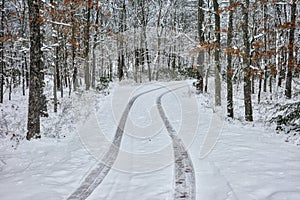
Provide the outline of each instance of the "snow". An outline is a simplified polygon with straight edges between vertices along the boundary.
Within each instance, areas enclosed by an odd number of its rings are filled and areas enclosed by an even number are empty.
[[[129,112],[122,140],[116,161],[100,184],[87,199],[127,200],[136,199],[166,200],[174,199],[175,175],[174,155],[172,145],[172,141],[159,114],[156,103],[158,97],[168,91],[162,98],[162,106],[170,122],[187,149],[194,166],[196,182],[196,199],[229,200],[241,199],[245,200],[260,199],[281,200],[285,199],[292,200],[300,199],[300,164],[299,147],[283,142],[281,138],[276,136],[271,129],[258,122],[248,124],[235,120],[226,120],[221,114],[222,110],[213,109],[208,102],[209,97],[195,94],[194,89],[185,85],[191,85],[191,81],[181,81],[164,83],[150,83],[142,85],[128,84],[113,84],[110,95],[105,96],[88,92],[77,93],[72,97],[77,101],[72,101],[67,97],[59,104],[65,110],[58,114],[58,119],[52,112],[49,119],[45,119],[43,130],[54,137],[44,137],[40,140],[27,141],[23,140],[16,148],[12,148],[7,145],[10,141],[1,139],[0,152],[0,195],[2,200],[35,200],[46,199],[55,200],[66,199],[84,182],[86,177],[101,163],[113,140],[118,125],[124,111],[130,99],[137,95],[145,93],[137,98]],[[19,104],[25,97],[19,97],[1,107],[2,116],[12,109],[11,105],[18,105],[23,117],[26,116],[26,106]],[[15,117],[15,122],[21,121],[20,126],[25,126],[21,119]],[[15,130],[22,133],[22,127]]]

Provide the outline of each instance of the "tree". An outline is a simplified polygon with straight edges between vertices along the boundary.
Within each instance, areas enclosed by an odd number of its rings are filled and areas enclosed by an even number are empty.
[[[204,51],[205,50],[201,49],[198,54],[197,63],[197,75],[198,83],[197,88],[200,92],[201,93],[203,92],[204,84],[204,78],[203,80],[204,74],[204,55]],[[198,33],[199,41],[200,45],[203,45],[205,40],[204,37],[203,25],[204,19],[204,12],[203,7],[204,3],[203,0],[198,0]]]
[[[232,65],[232,55],[230,51],[229,51],[227,55],[227,96],[227,116],[231,118],[235,117],[234,116],[233,103],[233,93],[232,78],[233,74]],[[227,48],[230,49],[231,49],[232,44],[233,32],[233,10],[231,9],[230,8],[229,13],[228,27],[227,36]],[[230,7],[233,3],[233,0],[230,0],[229,5],[230,3]]]
[[[96,55],[95,50],[96,52],[96,47],[98,46],[99,42],[97,41],[99,21],[100,9],[97,4],[96,8],[97,12],[96,10],[96,15],[94,35],[94,42],[92,52],[93,56],[92,65],[92,88],[94,88],[95,90],[96,85],[95,80],[96,82]]]
[[[42,60],[41,41],[42,37],[41,32],[41,24],[43,20],[42,16],[40,16],[40,11],[41,1],[33,0],[28,0],[29,16],[30,24],[29,22],[30,32],[30,73],[29,92],[28,115],[27,132],[27,137],[26,135],[27,140],[33,139],[41,137],[40,132],[40,117],[42,110],[43,99],[42,95],[43,91],[43,74]]]
[[[78,72],[77,67],[75,63],[76,53],[76,42],[77,44],[76,37],[76,31],[77,27],[76,24],[75,13],[76,5],[75,0],[71,0],[70,7],[71,21],[72,29],[71,38],[71,42],[72,48],[71,46],[72,64],[73,74],[72,79],[74,92],[75,91],[77,90],[78,81],[77,83],[77,74]]]
[[[157,61],[156,72],[156,76],[155,80],[157,81],[159,76],[160,65],[161,59],[161,38],[163,30],[163,27],[161,22],[162,20],[162,8],[163,4],[162,0],[158,0],[158,8],[159,10],[157,16],[156,34],[157,36]]]
[[[289,99],[292,97],[292,80],[295,61],[294,56],[294,42],[295,36],[296,18],[296,0],[293,0],[291,6],[291,15],[290,30],[289,35],[288,54],[288,66],[286,80],[285,96]]]
[[[3,45],[4,37],[4,19],[5,13],[4,6],[5,0],[2,0],[1,3],[1,19],[0,36],[0,69],[0,103],[3,103],[4,87],[4,43]]]
[[[220,74],[221,70],[220,65],[220,48],[221,41],[220,36],[221,30],[220,26],[220,22],[219,7],[218,0],[213,0],[214,13],[215,21],[215,44],[214,49],[215,67],[215,104],[216,106],[220,106],[221,104],[221,85]]]
[[[251,92],[251,81],[250,76],[251,78],[250,58],[250,45],[248,31],[249,20],[248,15],[249,4],[249,0],[245,0],[244,4],[242,6],[242,24],[243,36],[244,50],[243,61],[244,81],[244,99],[245,113],[245,117],[246,121],[253,121],[252,109]]]
[[[118,76],[120,82],[123,79],[124,75],[125,55],[124,57],[124,39],[122,36],[122,35],[125,31],[126,13],[126,4],[125,0],[123,0],[122,5],[122,7],[120,15],[119,28],[119,32],[120,36],[118,42],[120,48],[118,50]]]
[[[92,0],[88,0],[86,3],[86,13],[87,11],[86,18],[86,22],[84,30],[84,37],[85,51],[84,55],[85,59],[85,80],[86,90],[89,90],[90,88],[90,74],[89,57],[89,53],[90,47],[89,49],[90,44],[89,39],[90,41],[90,18],[91,14]]]

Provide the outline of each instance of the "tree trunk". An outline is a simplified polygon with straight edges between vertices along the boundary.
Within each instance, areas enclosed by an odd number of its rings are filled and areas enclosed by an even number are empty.
[[[95,28],[94,41],[93,48],[92,52],[93,50],[93,54],[92,69],[92,88],[95,89],[96,85],[96,79],[95,81],[96,77],[96,57],[95,52],[97,45],[98,28],[99,19],[100,11],[97,7],[97,11],[95,25],[96,25]]]
[[[118,62],[118,76],[120,82],[123,79],[124,75],[124,66],[125,62],[124,51],[124,44],[123,39],[124,38],[120,37],[122,39],[119,41],[120,45],[119,51]],[[122,8],[120,20],[119,27],[119,31],[120,35],[121,37],[125,30],[125,26],[126,12],[126,7],[125,0],[124,0],[122,4]]]
[[[112,67],[113,69],[113,64],[111,58],[109,58],[109,80],[112,81],[113,79],[113,72]]]
[[[197,67],[197,80],[198,78],[197,90],[201,93],[203,93],[204,81],[203,79],[204,75],[204,50],[200,50],[199,54],[198,52]],[[204,19],[204,15],[203,6],[204,5],[203,0],[198,0],[198,33],[199,41],[200,45],[203,45],[205,39],[204,38],[204,33],[202,28]]]
[[[20,64],[22,65],[22,92],[23,96],[25,96],[26,84],[25,79],[26,81],[25,76],[25,63]],[[24,54],[22,60],[25,60],[25,56]]]
[[[0,103],[3,103],[4,89],[4,47],[3,40],[1,40],[0,43],[0,76]],[[5,0],[2,0],[1,5],[1,23],[0,38],[3,38],[4,36],[4,19],[5,13],[4,6]]]
[[[219,8],[218,0],[213,0],[213,4],[215,15],[214,13],[215,21],[215,35],[216,39],[215,44],[215,51],[214,55],[215,59],[215,105],[217,106],[221,106],[221,89],[220,70],[220,15],[216,12],[220,9]]]
[[[91,12],[92,0],[88,0],[87,3],[86,8],[87,12],[86,19],[85,32],[84,36],[85,50],[84,57],[85,55],[85,80],[86,90],[89,90],[90,88],[90,74],[89,57],[89,49],[90,29],[90,16]]]
[[[162,0],[157,1],[159,2],[159,9],[157,21],[156,33],[157,35],[157,61],[156,72],[156,76],[155,80],[158,81],[159,76],[160,60],[161,48],[160,50],[161,46],[161,36],[163,29],[163,27],[161,27],[161,19],[162,5],[162,3],[163,5]]]
[[[250,58],[250,45],[248,31],[248,14],[249,4],[249,0],[245,0],[245,4],[242,6],[243,22],[242,27],[243,31],[243,35],[244,49],[245,57],[243,58],[244,78],[244,99],[245,113],[245,117],[246,121],[253,121],[252,109],[251,92],[251,77]]]
[[[233,91],[232,78],[233,74],[232,63],[232,56],[230,52],[227,55],[227,116],[231,118],[235,117],[234,116],[233,101]],[[233,11],[231,10],[230,9],[229,14],[228,28],[227,37],[227,48],[231,48],[232,44],[232,40],[233,36],[232,37],[233,31]],[[230,0],[230,5],[232,5],[232,0]]]
[[[54,78],[53,86],[53,90],[54,106],[54,111],[56,114],[57,110],[57,103],[58,105],[57,100],[57,74],[56,76],[57,71],[57,69],[56,71],[57,66],[58,65],[54,64],[54,69],[53,80]]]
[[[261,95],[262,81],[262,73],[259,78],[259,84],[258,88],[259,86],[258,91],[258,104],[260,104],[261,99]]]
[[[57,89],[59,88],[58,79],[59,81],[59,76],[58,74],[59,70],[57,69],[59,64],[59,49],[57,45],[59,41],[58,40],[58,27],[55,26],[57,25],[52,24],[52,30],[54,34],[52,34],[53,36],[53,43],[55,44],[54,51],[55,55],[54,53],[53,71],[53,99],[54,109],[53,107],[55,114],[57,111],[57,107],[58,103],[57,96]],[[55,12],[55,8],[54,5],[51,11],[52,12],[54,13]],[[53,14],[52,19],[52,21],[56,21]],[[53,4],[53,0],[51,0],[50,3],[52,6]]]
[[[75,9],[75,4],[74,0],[71,0],[71,4],[70,6],[71,10],[70,14],[71,13],[72,32],[71,38],[72,46],[71,50],[72,52],[72,64],[73,74],[72,76],[73,88],[75,92],[77,89],[77,66],[75,65],[76,47],[76,40],[75,36],[76,26],[75,28],[76,24],[74,15]]]
[[[267,50],[267,33],[266,35],[267,29],[267,22],[268,18],[266,17],[268,17],[267,12],[268,8],[267,10],[267,5],[268,4],[264,3],[263,8],[264,24],[264,50],[266,54]],[[267,61],[265,58],[263,63],[264,65],[264,77],[263,92],[267,93],[267,82],[268,76]]]
[[[138,48],[136,48],[137,44],[136,46],[136,29],[134,25],[133,29],[134,27],[134,36],[133,40],[134,46],[133,44],[134,48],[134,54],[133,58],[134,68],[134,79],[137,84],[138,82],[138,72],[139,64],[139,60],[138,56],[139,56],[138,52]]]
[[[42,68],[42,55],[41,46],[40,19],[40,3],[34,0],[28,0],[29,13],[30,25],[30,73],[29,94],[28,117],[27,129],[28,131],[26,136],[27,140],[33,139],[41,137],[40,132],[40,119],[42,92],[43,88],[42,87],[43,82],[41,78]]]
[[[288,54],[288,69],[286,78],[286,82],[285,95],[287,99],[291,99],[292,95],[292,73],[294,69],[295,59],[293,54],[294,52],[294,41],[295,35],[296,17],[296,5],[297,7],[296,0],[295,0],[292,1],[291,10],[291,22],[292,26],[290,29],[289,35]]]

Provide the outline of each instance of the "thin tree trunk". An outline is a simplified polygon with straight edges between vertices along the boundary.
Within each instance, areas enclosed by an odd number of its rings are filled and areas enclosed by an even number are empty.
[[[233,91],[232,78],[233,74],[232,63],[232,56],[230,52],[227,55],[227,116],[231,118],[235,117],[234,116],[233,103]],[[232,37],[233,31],[233,11],[231,10],[230,9],[229,14],[228,28],[227,37],[227,48],[231,48],[232,44],[232,40],[233,36]],[[232,5],[232,0],[230,0],[230,5]]]
[[[296,5],[297,7],[296,0],[294,0],[292,1],[291,10],[291,20],[292,26],[289,33],[288,55],[288,69],[286,78],[286,82],[285,95],[287,99],[291,99],[292,95],[292,73],[294,69],[295,59],[293,54],[294,52],[294,40],[295,36],[296,18]]]
[[[204,75],[204,58],[205,60],[204,54],[204,50],[200,50],[198,54],[197,65],[197,80],[198,78],[197,90],[201,93],[203,93],[204,81],[203,79]],[[203,7],[204,3],[203,0],[198,0],[198,33],[199,41],[200,45],[203,45],[205,39],[204,38],[203,26],[204,18],[204,14]]]
[[[143,62],[143,65],[146,65],[147,63],[148,75],[148,79],[151,83],[151,74],[150,61],[148,49],[147,38],[146,30],[147,26],[147,22],[146,15],[147,15],[146,10],[145,11],[147,4],[146,6],[144,0],[142,4],[142,10],[141,8],[142,14],[141,12],[142,17],[141,22],[142,20],[142,34],[144,46],[143,51],[143,60],[146,62]]]
[[[145,40],[145,57],[146,57],[145,59],[147,64],[148,72],[148,77],[150,83],[152,79],[151,76],[150,60],[148,49],[147,39],[146,34],[146,26],[144,30],[143,29],[143,33]]]
[[[119,40],[120,46],[119,50],[118,63],[118,77],[120,82],[123,79],[124,75],[124,63],[125,65],[124,58],[125,60],[124,53],[124,44],[122,36],[120,42]],[[119,30],[120,33],[123,34],[125,30],[125,26],[126,12],[126,5],[125,0],[124,0],[122,4],[122,10],[120,19]]]
[[[242,26],[243,32],[243,36],[244,48],[245,58],[243,58],[244,78],[244,97],[245,113],[245,117],[246,121],[253,121],[252,109],[251,92],[251,82],[250,75],[251,77],[250,60],[249,62],[250,56],[250,47],[248,31],[248,14],[249,4],[249,0],[245,0],[245,5],[242,6],[243,22]]]
[[[112,72],[113,64],[111,58],[109,58],[109,80],[112,81],[113,79],[113,70]]]
[[[88,0],[86,3],[86,8],[87,12],[86,19],[87,20],[85,26],[85,32],[84,36],[85,50],[84,57],[85,55],[85,80],[86,90],[89,90],[90,88],[90,74],[89,57],[89,53],[90,47],[89,49],[90,42],[89,44],[90,34],[90,16],[91,12],[92,0]]]
[[[263,8],[264,24],[264,51],[267,52],[267,32],[266,34],[267,30],[267,7],[266,3],[264,3]],[[264,79],[263,90],[266,94],[267,90],[267,82],[268,76],[267,61],[268,60],[264,59]]]
[[[138,53],[138,49],[136,47],[136,30],[135,26],[133,27],[134,31],[134,36],[133,40],[134,52],[133,60],[134,66],[134,79],[137,84],[138,82],[138,70],[139,62],[138,55],[139,57]]]
[[[261,96],[262,82],[262,73],[259,78],[259,82],[258,95],[258,103],[259,105],[261,100]]]
[[[23,96],[25,96],[26,84],[26,83],[25,80],[26,82],[25,75],[25,63],[22,63],[22,92]],[[23,61],[25,56],[23,54],[23,59],[22,59]]]
[[[95,25],[96,25],[95,28],[94,40],[93,49],[93,53],[92,70],[92,88],[95,89],[96,85],[96,79],[95,81],[96,77],[96,57],[95,52],[97,45],[97,41],[98,29],[99,17],[100,13],[100,9],[97,8],[97,11]]]
[[[3,40],[1,40],[0,43],[0,76],[0,103],[3,103],[4,89],[4,47]],[[0,38],[3,38],[4,36],[4,19],[5,13],[4,6],[5,0],[2,0],[1,5],[1,23]]]
[[[220,9],[219,8],[218,0],[213,0],[213,4],[215,15],[214,13],[215,21],[215,35],[216,39],[215,46],[215,51],[214,55],[215,59],[215,104],[216,106],[220,106],[221,104],[221,89],[220,70],[220,15],[216,12]]]
[[[40,19],[40,5],[34,2],[37,1],[32,0],[28,0],[29,13],[30,25],[30,75],[29,96],[28,117],[27,130],[28,130],[26,138],[28,140],[41,137],[40,132],[40,122],[42,91],[43,90],[42,85],[41,75],[42,71],[42,55],[41,46]]]
[[[61,97],[62,99],[64,94],[63,87],[63,79],[64,81],[63,74],[63,66],[61,63],[60,68],[61,66],[60,73],[60,79],[57,81],[60,81],[60,87],[59,90],[60,88]]]
[[[56,114],[57,110],[58,101],[57,96],[57,90],[59,87],[58,81],[59,79],[59,74],[58,76],[59,70],[56,68],[58,68],[59,62],[59,49],[57,45],[59,41],[58,40],[58,27],[55,26],[57,25],[52,24],[52,30],[54,34],[53,34],[54,36],[53,41],[55,45],[54,52],[55,53],[53,67],[53,95],[54,111]],[[52,12],[54,13],[55,11],[55,7],[53,7],[51,11]],[[55,21],[56,20],[53,15],[52,20],[53,21]],[[50,3],[52,6],[53,4],[53,0],[51,0]]]
[[[75,9],[75,4],[74,0],[71,0],[71,6],[70,4],[71,12],[71,16],[72,30],[72,34],[71,38],[72,42],[72,50],[71,48],[72,54],[72,65],[73,73],[72,78],[74,91],[78,90],[77,89],[78,82],[77,81],[77,66],[75,65],[76,47],[75,48],[76,44],[75,31],[76,29],[75,24],[76,24],[74,15]]]
[[[24,62],[25,66],[25,76],[26,84],[26,88],[29,88],[29,70],[28,69],[27,56],[25,51],[25,58]]]
[[[160,60],[161,48],[160,50],[161,46],[161,36],[163,29],[163,27],[161,27],[161,20],[162,4],[162,0],[159,0],[159,8],[157,24],[156,30],[157,38],[157,61],[156,72],[156,76],[155,80],[158,81],[159,76]]]
[[[57,71],[57,69],[56,71],[57,66],[58,65],[54,64],[54,72],[53,79],[54,77],[53,87],[53,91],[54,107],[54,111],[56,114],[57,110],[57,103],[58,105],[57,100],[57,74],[56,76]]]

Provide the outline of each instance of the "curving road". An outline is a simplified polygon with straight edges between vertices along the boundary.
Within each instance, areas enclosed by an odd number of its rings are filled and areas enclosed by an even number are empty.
[[[86,177],[79,187],[66,199],[71,200],[83,200],[88,198],[92,193],[103,181],[106,176],[109,172],[116,160],[118,156],[126,122],[130,111],[134,103],[139,97],[143,95],[166,87],[165,85],[160,87],[143,92],[135,96],[128,102],[119,122],[113,141],[103,158],[96,166]],[[157,105],[160,115],[171,138],[173,146],[175,159],[175,178],[174,176],[175,184],[174,199],[184,199],[191,200],[195,199],[195,177],[193,165],[188,153],[182,141],[177,135],[175,130],[172,126],[165,113],[161,101],[163,96],[172,91],[173,90],[169,90],[158,97],[156,101]],[[179,87],[178,89],[183,87]]]

